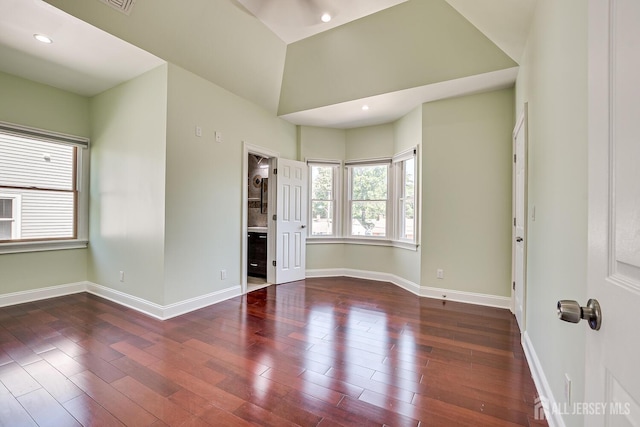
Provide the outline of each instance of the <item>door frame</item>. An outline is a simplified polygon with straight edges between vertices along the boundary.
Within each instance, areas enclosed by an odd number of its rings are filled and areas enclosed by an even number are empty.
[[[243,140],[243,153],[241,182],[242,194],[241,248],[241,294],[246,294],[248,290],[247,276],[248,270],[248,245],[246,236],[248,235],[247,225],[248,217],[248,188],[247,184],[248,170],[248,154],[254,154],[269,158],[269,177],[271,177],[273,160],[279,158],[279,153],[260,146],[251,144]],[[273,221],[270,220],[276,212],[275,199],[276,201],[274,185],[268,185],[267,234],[267,260],[274,259],[275,249],[275,245]],[[275,268],[267,261],[267,283],[271,284],[275,283]]]
[[[512,135],[512,148],[514,159],[512,166],[512,221],[515,221],[517,208],[516,203],[516,166],[515,157],[517,149],[516,146],[516,138],[521,130],[524,136],[524,193],[522,198],[524,218],[524,222],[523,226],[524,230],[523,255],[523,261],[522,265],[523,271],[522,296],[523,298],[522,325],[521,335],[526,329],[527,274],[528,222],[528,179],[529,169],[528,160],[529,156],[528,125],[528,101],[523,104],[523,110],[516,122]],[[511,292],[511,309],[512,313],[516,313],[515,283],[516,275],[516,252],[517,248],[516,239],[516,227],[512,222],[512,272],[511,277],[512,281]]]

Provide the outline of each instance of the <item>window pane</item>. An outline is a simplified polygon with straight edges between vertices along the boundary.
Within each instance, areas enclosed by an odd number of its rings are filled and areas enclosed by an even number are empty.
[[[6,225],[3,225],[3,240],[13,239],[26,240],[67,239],[76,237],[76,199],[77,195],[75,185],[76,147],[37,140],[0,133],[0,192],[16,196],[10,198],[12,204],[7,207],[7,202],[0,203],[0,216],[13,215],[12,229],[7,232]]]
[[[415,204],[414,200],[415,190],[415,159],[411,158],[402,162],[402,183],[400,205],[400,238],[402,239],[415,240]]]
[[[387,200],[387,177],[388,165],[373,165],[371,166],[360,166],[352,168],[351,200]]]
[[[0,199],[0,219],[11,219],[13,216],[13,199]]]
[[[312,217],[311,234],[315,236],[328,235],[333,235],[333,202],[329,201],[312,201]]]
[[[314,200],[332,200],[333,198],[332,192],[333,184],[333,167],[329,166],[312,166],[312,193],[311,198]]]
[[[386,201],[353,201],[351,205],[352,219],[351,230],[351,234],[355,236],[373,236],[384,237],[386,234]]]
[[[404,197],[407,198],[414,197],[415,191],[415,159],[413,158],[403,162],[404,164],[404,175],[403,179],[404,185]]]
[[[74,151],[76,147],[27,139],[0,134],[0,186],[37,187],[51,189],[74,190]]]
[[[0,240],[10,240],[12,236],[11,230],[12,228],[12,222],[10,221],[0,221]]]
[[[21,239],[30,239],[69,238],[74,237],[75,210],[74,193],[68,192],[27,190],[22,192],[21,207]]]
[[[403,205],[403,211],[402,215],[403,221],[402,238],[414,240],[415,216],[415,209],[413,200],[406,201]]]

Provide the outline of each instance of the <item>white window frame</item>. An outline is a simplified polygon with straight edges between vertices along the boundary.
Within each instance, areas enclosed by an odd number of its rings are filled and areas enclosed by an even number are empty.
[[[349,239],[378,241],[387,241],[392,240],[391,233],[392,235],[391,218],[393,216],[392,209],[392,167],[390,158],[378,158],[380,159],[352,160],[345,162],[346,176],[346,191],[344,215],[345,233],[345,238]],[[387,167],[387,193],[386,204],[385,227],[385,236],[370,236],[352,235],[352,228],[352,171],[354,167],[378,166],[383,165]]]
[[[0,243],[0,254],[84,248],[88,246],[88,222],[89,188],[88,184],[89,172],[89,146],[91,141],[87,138],[4,122],[0,122],[0,133],[47,142],[73,146],[77,147],[76,168],[76,190],[77,194],[76,205],[76,217],[75,221],[76,235],[74,239],[50,239],[8,242]],[[12,197],[17,195],[8,193],[6,189],[0,189],[0,190]]]
[[[394,240],[399,243],[405,243],[417,245],[419,238],[419,210],[420,206],[419,199],[419,182],[418,159],[418,147],[413,147],[398,154],[393,157],[394,181]],[[405,187],[404,182],[405,166],[405,162],[413,159],[414,163],[414,228],[413,239],[403,238],[404,223],[403,206],[405,198]]]
[[[327,241],[329,240],[342,239],[342,180],[340,172],[343,164],[341,160],[311,159],[307,159],[306,162],[308,166],[309,181],[309,207],[308,212],[309,220],[308,234],[307,239],[317,239]],[[332,191],[333,199],[331,200],[333,204],[333,222],[332,227],[333,234],[329,235],[312,235],[313,212],[312,205],[313,207],[312,190],[313,186],[312,173],[313,166],[320,167],[332,167]]]
[[[401,152],[390,158],[380,158],[342,161],[336,160],[306,160],[308,164],[325,165],[329,164],[340,166],[335,170],[334,183],[335,210],[334,215],[334,236],[312,236],[310,226],[307,238],[307,244],[323,244],[327,243],[346,244],[358,244],[374,246],[390,246],[415,251],[419,248],[421,219],[420,212],[420,176],[418,145]],[[376,164],[388,164],[387,178],[388,182],[386,228],[386,237],[370,236],[351,236],[351,167],[361,165],[374,165]],[[414,158],[415,191],[414,200],[414,239],[406,239],[401,237],[402,223],[400,200],[404,192],[403,179],[403,161]],[[309,190],[311,195],[311,170],[309,166]],[[309,198],[309,213],[311,210],[311,198]],[[311,221],[311,213],[308,220]]]
[[[21,235],[21,195],[17,194],[5,193],[0,193],[0,200],[5,199],[12,199],[12,218],[8,221],[13,222],[11,230],[11,239],[20,239]],[[0,222],[6,222],[8,219],[0,219]]]

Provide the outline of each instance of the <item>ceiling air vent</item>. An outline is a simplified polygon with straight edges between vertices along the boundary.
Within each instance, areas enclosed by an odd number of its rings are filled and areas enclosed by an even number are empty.
[[[132,8],[136,0],[101,0],[102,2],[123,13],[129,15]]]

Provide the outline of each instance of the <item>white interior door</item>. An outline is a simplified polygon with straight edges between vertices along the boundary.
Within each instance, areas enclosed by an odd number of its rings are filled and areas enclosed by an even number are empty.
[[[276,284],[305,279],[305,269],[308,198],[308,180],[307,167],[305,163],[286,159],[277,159],[276,189],[277,193],[276,236]]]
[[[585,426],[640,426],[640,320],[638,314],[640,303],[640,87],[638,80],[640,73],[640,51],[637,44],[640,39],[640,2],[636,0],[589,0],[589,200],[588,297],[599,300],[602,312],[602,325],[600,331],[587,331],[585,397],[587,402],[608,405],[597,413],[590,413],[585,418]]]
[[[525,108],[516,125],[513,133],[514,155],[513,178],[513,213],[514,217],[513,238],[513,285],[512,296],[514,313],[521,331],[525,332],[526,282],[526,244],[527,202],[526,186],[527,178],[527,154],[526,133],[527,107],[525,103]]]

